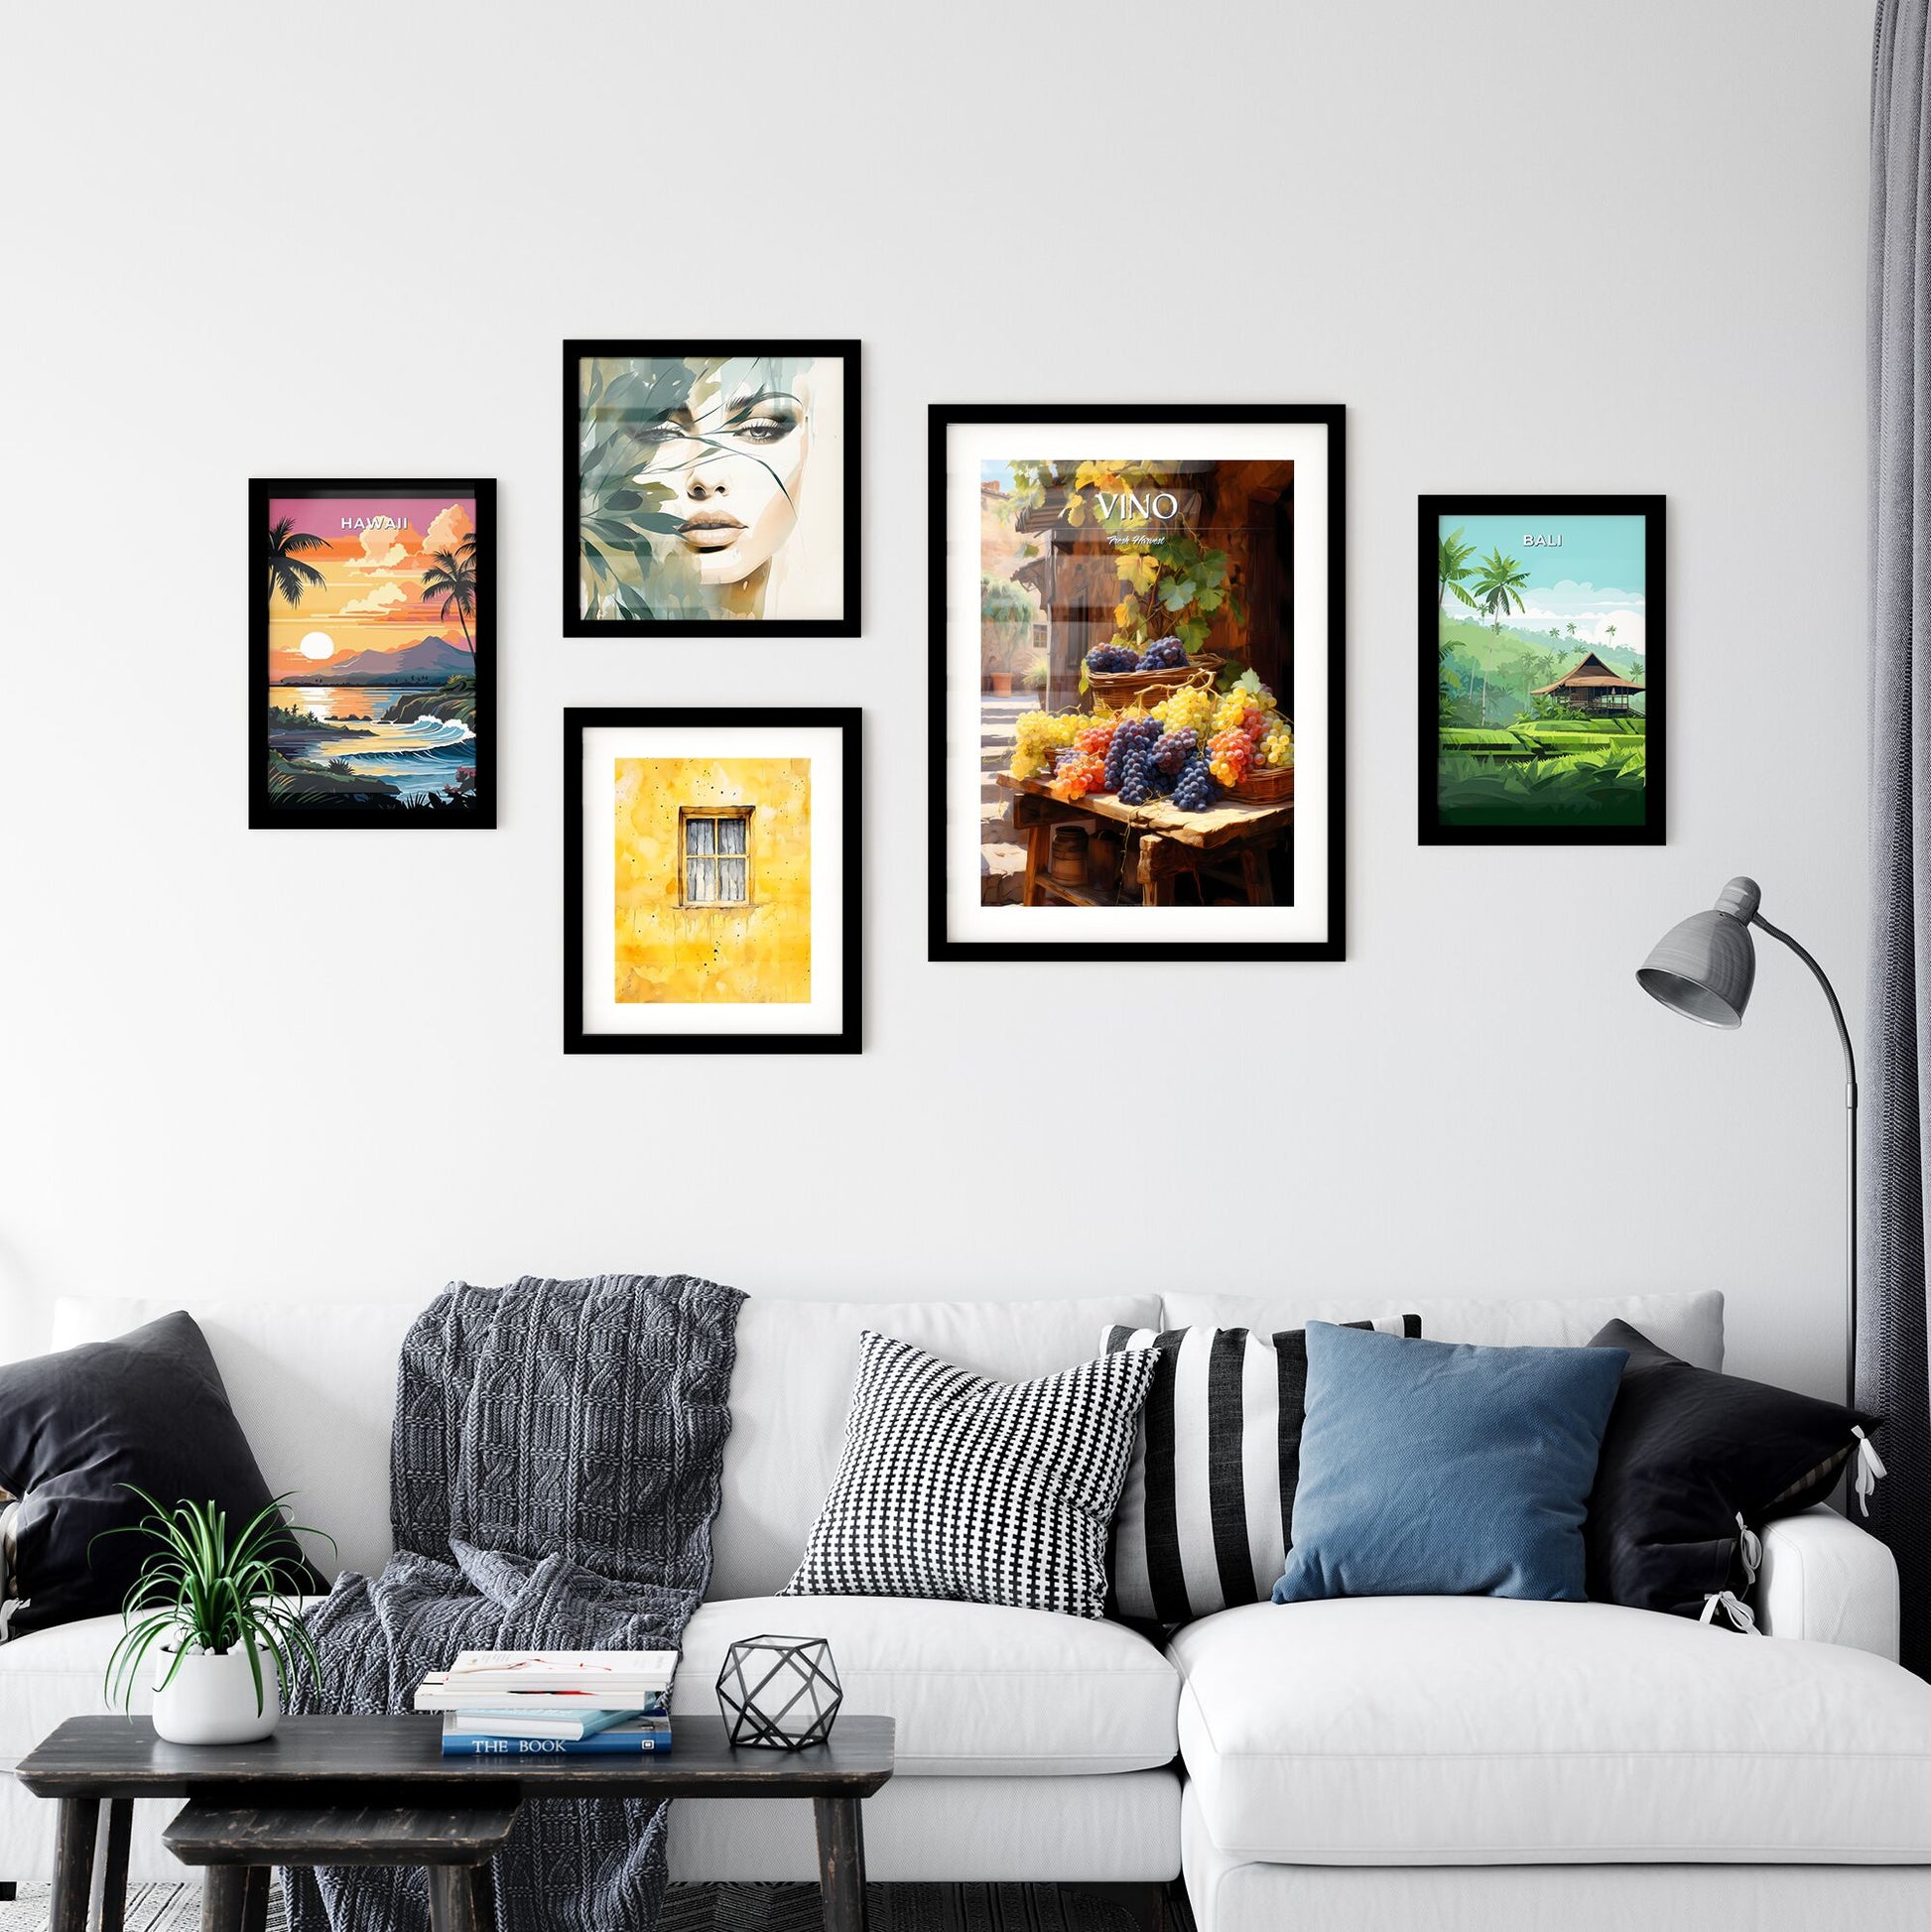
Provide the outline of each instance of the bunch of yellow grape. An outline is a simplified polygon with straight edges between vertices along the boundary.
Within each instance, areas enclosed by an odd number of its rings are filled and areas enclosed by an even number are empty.
[[[1040,709],[1020,714],[1017,724],[1017,742],[1009,770],[1014,779],[1025,779],[1052,771],[1056,752],[1074,745],[1080,731],[1091,723],[1091,719],[1077,710],[1054,714]]]
[[[1176,692],[1155,708],[1152,714],[1162,719],[1170,731],[1193,729],[1204,737],[1215,707],[1214,697],[1210,691],[1191,686]]]
[[[1272,711],[1276,704],[1274,697],[1263,686],[1252,689],[1237,685],[1217,700],[1213,713],[1213,724],[1216,731],[1243,728],[1248,711]]]
[[[1292,730],[1290,722],[1277,712],[1270,716],[1267,730],[1261,741],[1260,756],[1269,768],[1280,769],[1292,766],[1294,761],[1294,751]]]

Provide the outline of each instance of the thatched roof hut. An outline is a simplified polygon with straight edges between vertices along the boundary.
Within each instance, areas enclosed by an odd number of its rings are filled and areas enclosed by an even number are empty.
[[[1613,672],[1594,651],[1589,651],[1578,666],[1550,685],[1536,689],[1532,695],[1554,697],[1584,711],[1627,708],[1630,699],[1644,690],[1643,686]]]

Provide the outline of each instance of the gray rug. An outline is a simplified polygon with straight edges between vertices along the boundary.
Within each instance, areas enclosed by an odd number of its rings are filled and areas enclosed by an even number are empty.
[[[870,1932],[1137,1932],[1132,1915],[1109,1900],[1069,1887],[1016,1884],[875,1884],[867,1887]],[[809,1884],[702,1884],[670,1886],[658,1932],[823,1932],[818,1889]],[[125,1932],[199,1932],[199,1886],[194,1884],[144,1884],[130,1888]],[[49,1888],[23,1885],[14,1904],[0,1904],[0,1932],[48,1932]],[[269,1932],[287,1932],[279,1884],[271,1905]]]

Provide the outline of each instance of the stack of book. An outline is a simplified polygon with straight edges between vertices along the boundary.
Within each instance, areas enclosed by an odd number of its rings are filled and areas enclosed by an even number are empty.
[[[661,1753],[673,1748],[669,1707],[676,1652],[478,1651],[461,1653],[448,1670],[427,1673],[413,1696],[416,1711],[443,1713],[443,1753],[454,1756]]]

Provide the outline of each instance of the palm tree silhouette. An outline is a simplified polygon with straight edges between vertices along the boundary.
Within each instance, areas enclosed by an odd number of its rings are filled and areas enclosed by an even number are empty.
[[[471,530],[454,549],[430,553],[431,565],[424,578],[424,600],[432,602],[441,597],[440,619],[446,621],[452,608],[456,613],[473,663],[475,652],[466,619],[475,606],[475,533]]]
[[[291,609],[299,605],[307,589],[324,587],[325,579],[321,571],[300,560],[300,553],[328,547],[326,538],[318,535],[294,530],[294,519],[285,517],[273,523],[268,535],[269,600],[272,605],[278,590]]]
[[[1605,635],[1608,642],[1611,645],[1616,634],[1616,628],[1612,623],[1606,627]]]
[[[1439,538],[1438,561],[1438,603],[1445,609],[1447,593],[1452,589],[1462,603],[1474,608],[1474,600],[1462,582],[1469,574],[1468,560],[1475,555],[1476,545],[1462,541],[1462,530]]]
[[[1498,546],[1493,546],[1488,557],[1480,560],[1473,603],[1486,614],[1497,638],[1502,618],[1512,610],[1518,612],[1526,608],[1519,593],[1529,580],[1529,571],[1513,559],[1502,556]]]
[[[1576,633],[1576,625],[1573,620],[1567,623],[1567,635],[1573,639]]]

